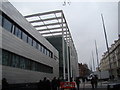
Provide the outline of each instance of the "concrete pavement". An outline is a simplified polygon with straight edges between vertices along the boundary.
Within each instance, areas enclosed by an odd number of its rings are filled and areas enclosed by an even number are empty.
[[[91,85],[90,80],[89,82],[83,83],[80,84],[80,90],[93,90]],[[108,83],[100,82],[99,81],[97,89],[93,89],[96,90],[102,90],[100,89],[104,90],[107,90],[107,87]]]

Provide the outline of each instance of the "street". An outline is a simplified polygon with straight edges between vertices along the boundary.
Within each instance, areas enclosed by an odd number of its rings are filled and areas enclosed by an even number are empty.
[[[90,82],[85,82],[87,83],[80,83],[80,90],[92,90],[92,87]],[[99,82],[98,85],[97,90],[102,90],[100,89],[104,90],[107,90],[107,87],[108,83],[106,82]],[[95,88],[94,90],[96,90]]]

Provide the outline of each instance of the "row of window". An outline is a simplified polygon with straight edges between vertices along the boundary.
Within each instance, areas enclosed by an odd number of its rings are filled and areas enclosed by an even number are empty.
[[[46,55],[52,58],[53,56],[52,52],[49,50],[39,42],[31,36],[26,32],[19,26],[11,20],[10,21],[10,17],[9,19],[5,14],[1,14],[3,15],[0,15],[0,25],[4,28],[6,28],[4,29],[12,33],[13,34],[27,43],[40,51]]]
[[[4,50],[2,50],[2,63],[3,65],[12,67],[24,69],[29,70],[41,72],[49,73],[53,73],[53,68],[49,66],[42,64],[38,62],[36,62],[27,58],[23,57],[8,51]]]

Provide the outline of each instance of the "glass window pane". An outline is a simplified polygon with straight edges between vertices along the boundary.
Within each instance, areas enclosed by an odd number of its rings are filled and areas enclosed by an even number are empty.
[[[39,51],[41,51],[41,45],[39,43],[38,46]]]
[[[27,36],[23,31],[22,33],[22,40],[26,42],[27,42]]]
[[[13,35],[15,32],[15,25],[12,25],[12,28],[11,31]]]
[[[25,60],[26,69],[30,70],[31,68],[31,64],[30,60],[26,59]]]
[[[19,29],[17,28],[19,27],[15,27],[14,33],[17,37],[18,35]]]
[[[18,35],[17,35],[21,40],[21,36],[22,32],[19,28],[18,31]]]
[[[2,15],[0,13],[0,24],[2,27]]]
[[[36,49],[36,41],[33,40],[33,45]]]
[[[43,46],[43,52],[45,55],[45,48]]]
[[[28,44],[32,45],[32,38],[30,37],[28,37]]]
[[[36,47],[38,50],[38,43],[36,41]]]
[[[20,68],[25,69],[25,62],[24,58],[21,57],[20,60]]]
[[[9,55],[9,53],[3,50],[2,51],[2,64],[4,65],[8,65]]]
[[[19,57],[20,56],[15,55],[13,55],[12,60],[12,67],[17,67],[18,69],[20,65],[19,60],[20,62]]]
[[[11,32],[12,24],[10,21],[5,18],[4,17],[3,26],[4,28],[10,32]]]
[[[31,66],[32,66],[31,68],[34,72],[35,70],[35,62],[32,62]]]

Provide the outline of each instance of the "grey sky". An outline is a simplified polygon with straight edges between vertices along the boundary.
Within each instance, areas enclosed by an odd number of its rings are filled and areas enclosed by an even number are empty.
[[[92,56],[91,53],[93,49],[95,60],[96,60],[95,50],[95,46],[94,42],[96,39],[98,47],[99,59],[100,59],[102,55],[106,50],[104,35],[103,30],[101,17],[101,13],[103,13],[106,27],[107,32],[108,36],[109,44],[110,46],[118,37],[118,3],[116,2],[72,2],[70,5],[62,6],[62,2],[12,2],[12,3],[18,10],[21,14],[26,15],[43,12],[57,10],[62,9],[64,13],[67,20],[68,25],[73,38],[74,43],[78,53],[78,58],[80,63],[85,63],[89,64],[92,61],[91,56]],[[11,1],[13,0],[8,0]]]

